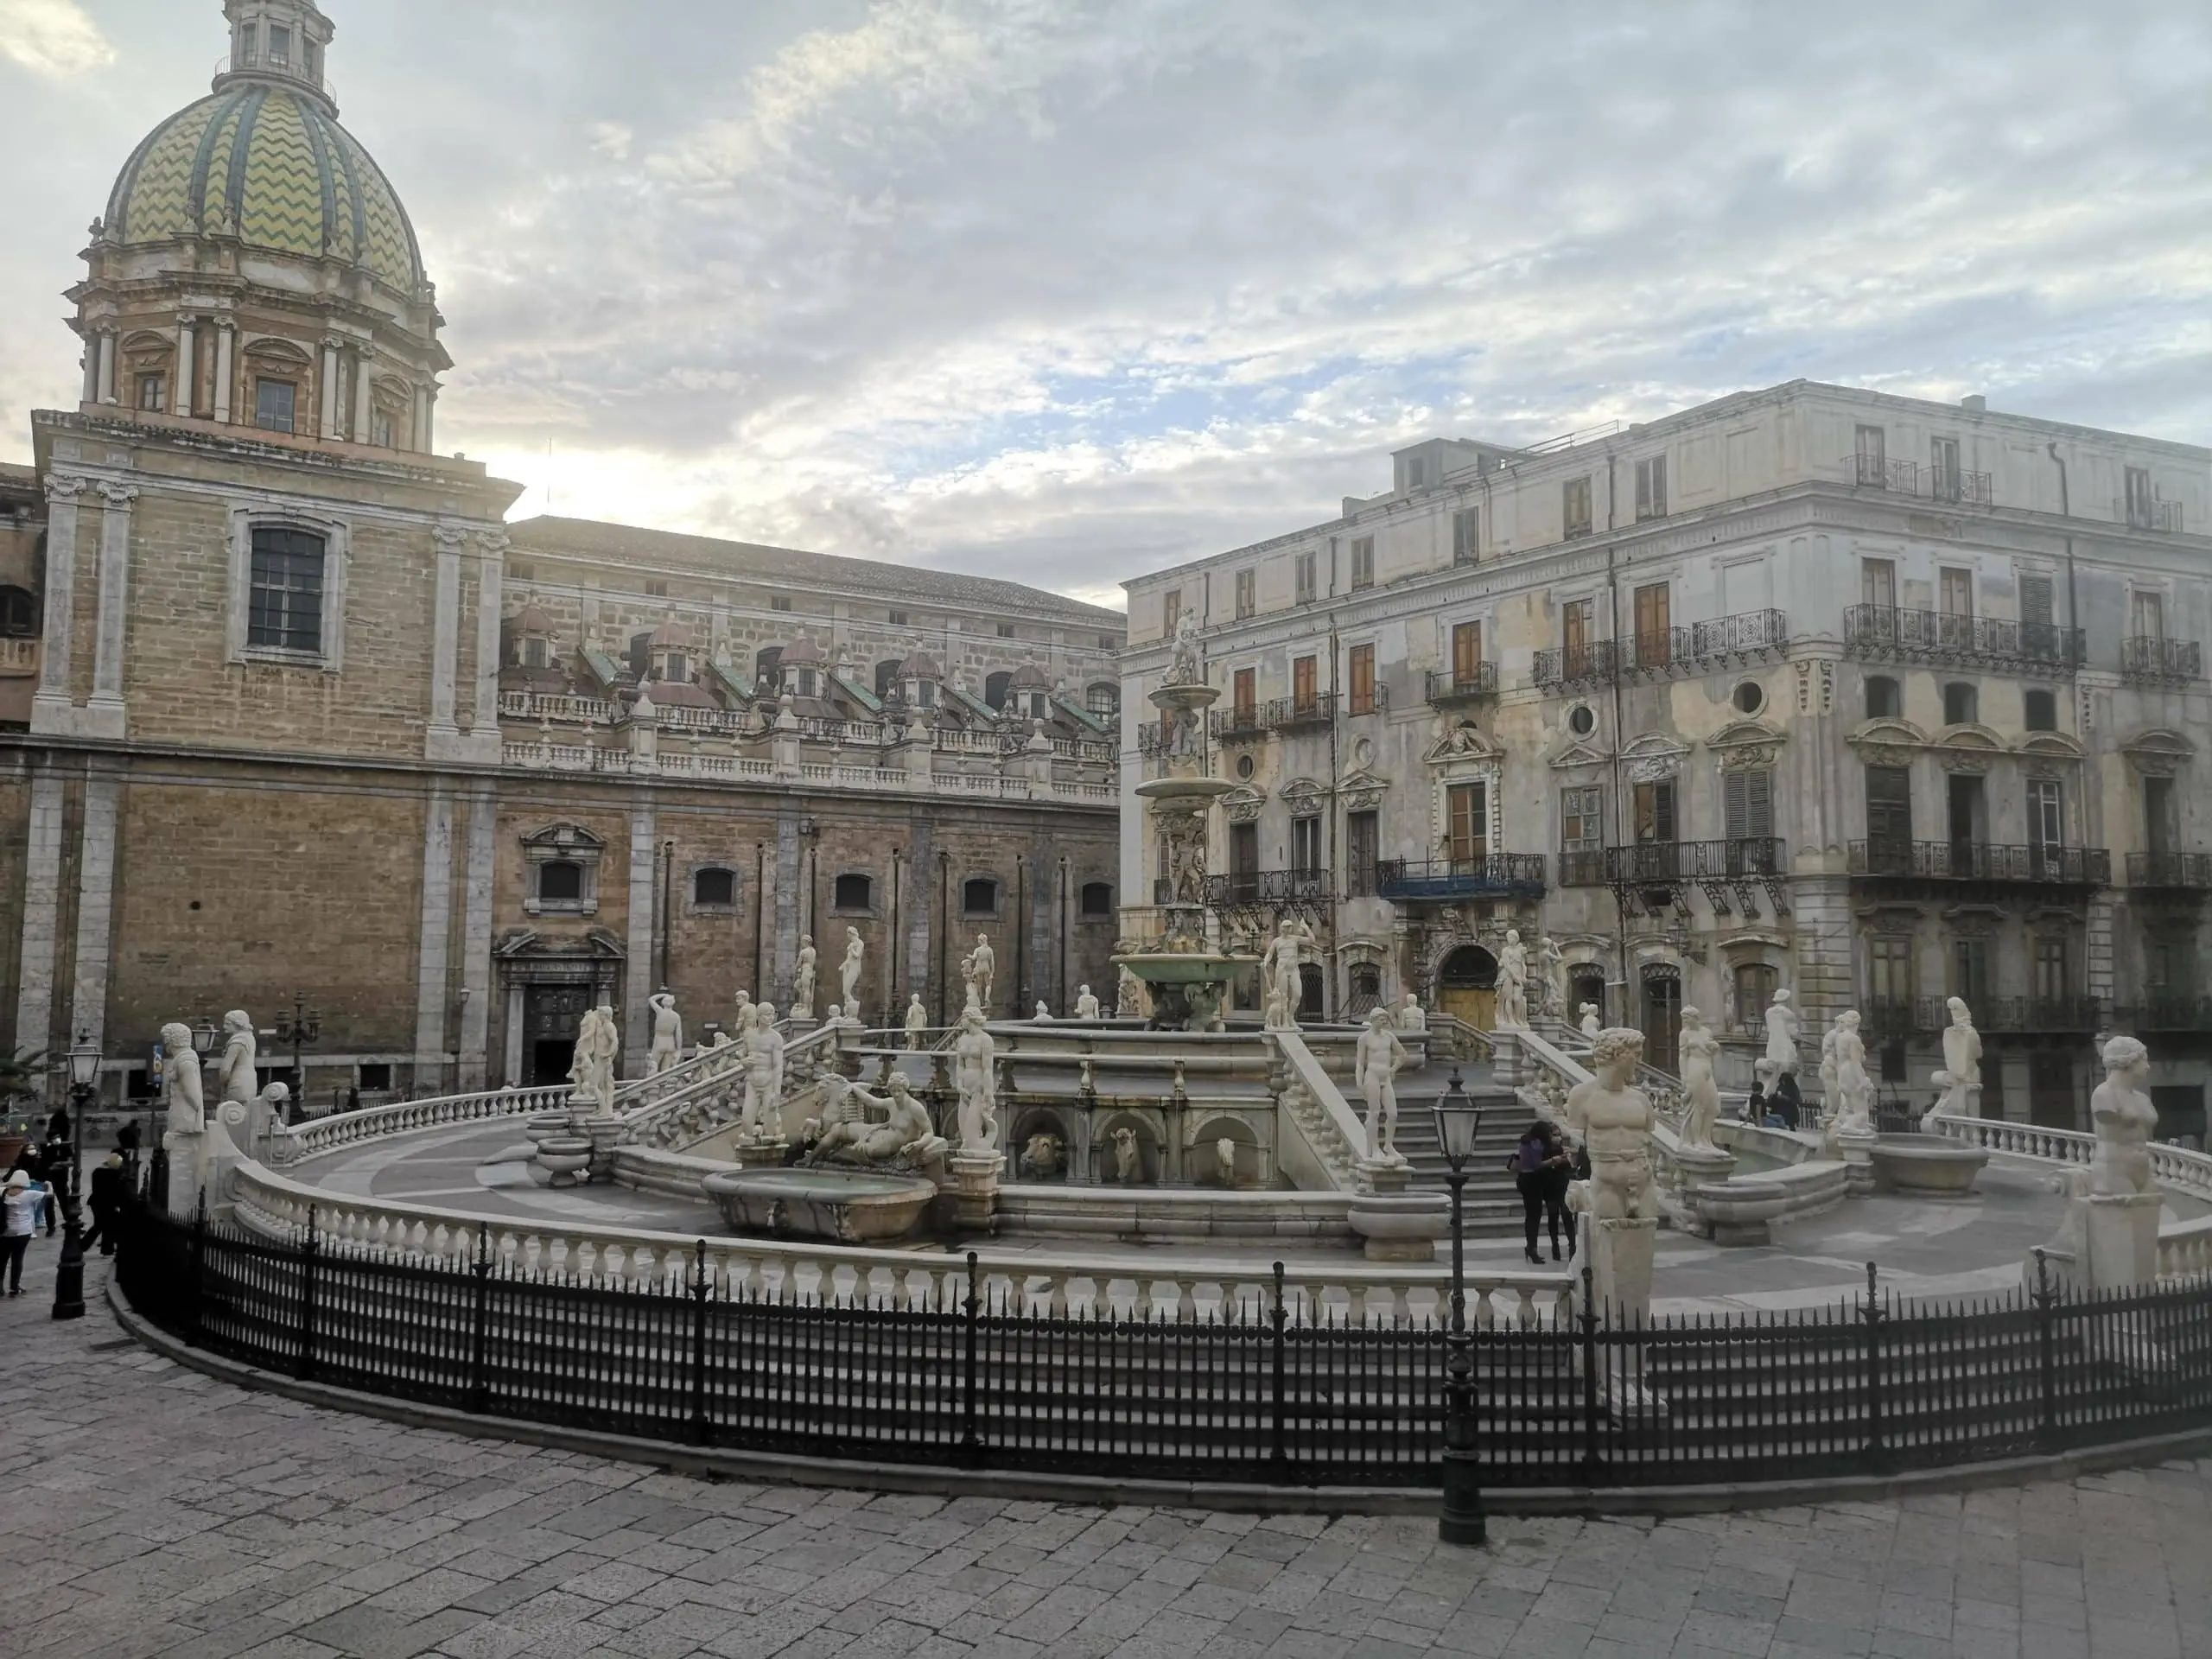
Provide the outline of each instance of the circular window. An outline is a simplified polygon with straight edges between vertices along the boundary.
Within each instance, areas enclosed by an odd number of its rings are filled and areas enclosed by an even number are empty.
[[[1732,702],[1737,709],[1745,715],[1757,715],[1764,707],[1766,697],[1763,689],[1757,682],[1746,681],[1738,684],[1734,690]]]
[[[1372,739],[1363,736],[1355,741],[1352,751],[1355,764],[1361,768],[1371,766],[1375,758],[1376,750]]]
[[[1577,705],[1569,713],[1567,720],[1570,728],[1576,735],[1587,736],[1593,731],[1596,724],[1596,717],[1593,711],[1586,705]]]
[[[1238,757],[1236,768],[1238,779],[1248,781],[1253,775],[1255,771],[1255,762],[1252,756],[1247,754]]]

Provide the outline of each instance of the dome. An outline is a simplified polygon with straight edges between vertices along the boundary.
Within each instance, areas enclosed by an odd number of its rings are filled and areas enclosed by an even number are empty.
[[[119,245],[157,244],[197,234],[234,234],[248,247],[358,265],[406,299],[414,300],[426,283],[414,231],[390,183],[365,149],[339,125],[318,91],[257,79],[232,79],[218,91],[167,119],[138,146],[115,183],[104,219],[106,239]]]

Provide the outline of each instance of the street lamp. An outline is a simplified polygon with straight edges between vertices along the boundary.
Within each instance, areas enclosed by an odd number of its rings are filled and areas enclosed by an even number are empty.
[[[304,1046],[318,1040],[320,1034],[320,1015],[307,1009],[303,993],[296,993],[294,1012],[289,1019],[277,1015],[274,1032],[280,1042],[289,1046],[292,1052],[292,1078],[291,1098],[287,1102],[286,1122],[296,1123],[304,1096],[304,1074],[302,1052]]]
[[[1466,1329],[1464,1280],[1464,1189],[1479,1134],[1483,1109],[1466,1095],[1459,1070],[1453,1069],[1446,1093],[1432,1103],[1438,1143],[1447,1165],[1446,1180],[1452,1200],[1452,1273],[1451,1315],[1447,1342],[1447,1411],[1443,1470],[1443,1500],[1438,1535],[1442,1541],[1471,1547],[1486,1544],[1486,1527],[1475,1442],[1471,1342]]]
[[[64,1236],[57,1266],[53,1318],[72,1320],[84,1316],[83,1277],[83,1236],[79,1195],[81,1180],[81,1147],[86,1113],[95,1096],[102,1054],[88,1033],[81,1034],[68,1052],[71,1113],[69,1122],[70,1167],[67,1186],[61,1196]]]

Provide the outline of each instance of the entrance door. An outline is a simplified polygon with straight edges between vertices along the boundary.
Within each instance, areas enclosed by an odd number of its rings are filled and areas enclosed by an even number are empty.
[[[1455,950],[1446,959],[1440,974],[1437,998],[1439,1009],[1479,1030],[1490,1031],[1495,1026],[1497,963],[1491,953],[1479,946],[1467,945]]]
[[[2030,1097],[2031,1122],[2039,1127],[2075,1130],[2081,1127],[2075,1092],[2072,1065],[2069,1055],[2056,1052],[2037,1052],[2030,1055]]]
[[[1597,1008],[1602,1025],[1606,1020],[1605,982],[1601,969],[1592,968],[1570,970],[1569,995],[1572,1006],[1567,1012],[1567,1023],[1579,1031],[1581,1024],[1582,1008],[1586,1003]]]
[[[1644,978],[1643,1030],[1645,1037],[1645,1062],[1654,1068],[1671,1075],[1677,1074],[1679,1067],[1678,1049],[1681,999],[1680,978],[1671,974],[1652,974]]]
[[[556,983],[527,985],[524,994],[524,1045],[528,1085],[550,1086],[566,1080],[574,1058],[575,1039],[583,1014],[590,1005],[591,988],[588,985]]]

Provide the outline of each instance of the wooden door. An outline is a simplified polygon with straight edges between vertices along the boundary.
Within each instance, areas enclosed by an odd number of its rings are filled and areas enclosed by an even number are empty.
[[[1447,986],[1440,988],[1438,1001],[1440,1010],[1479,1030],[1494,1030],[1496,1016],[1496,994],[1494,988]]]
[[[1644,982],[1643,1025],[1646,1063],[1659,1071],[1672,1075],[1678,1073],[1681,990],[1680,980],[1669,975],[1649,976]]]
[[[586,984],[531,984],[525,988],[524,1010],[525,1062],[530,1086],[550,1086],[566,1080],[573,1060],[577,1028],[590,1003],[590,988]]]

